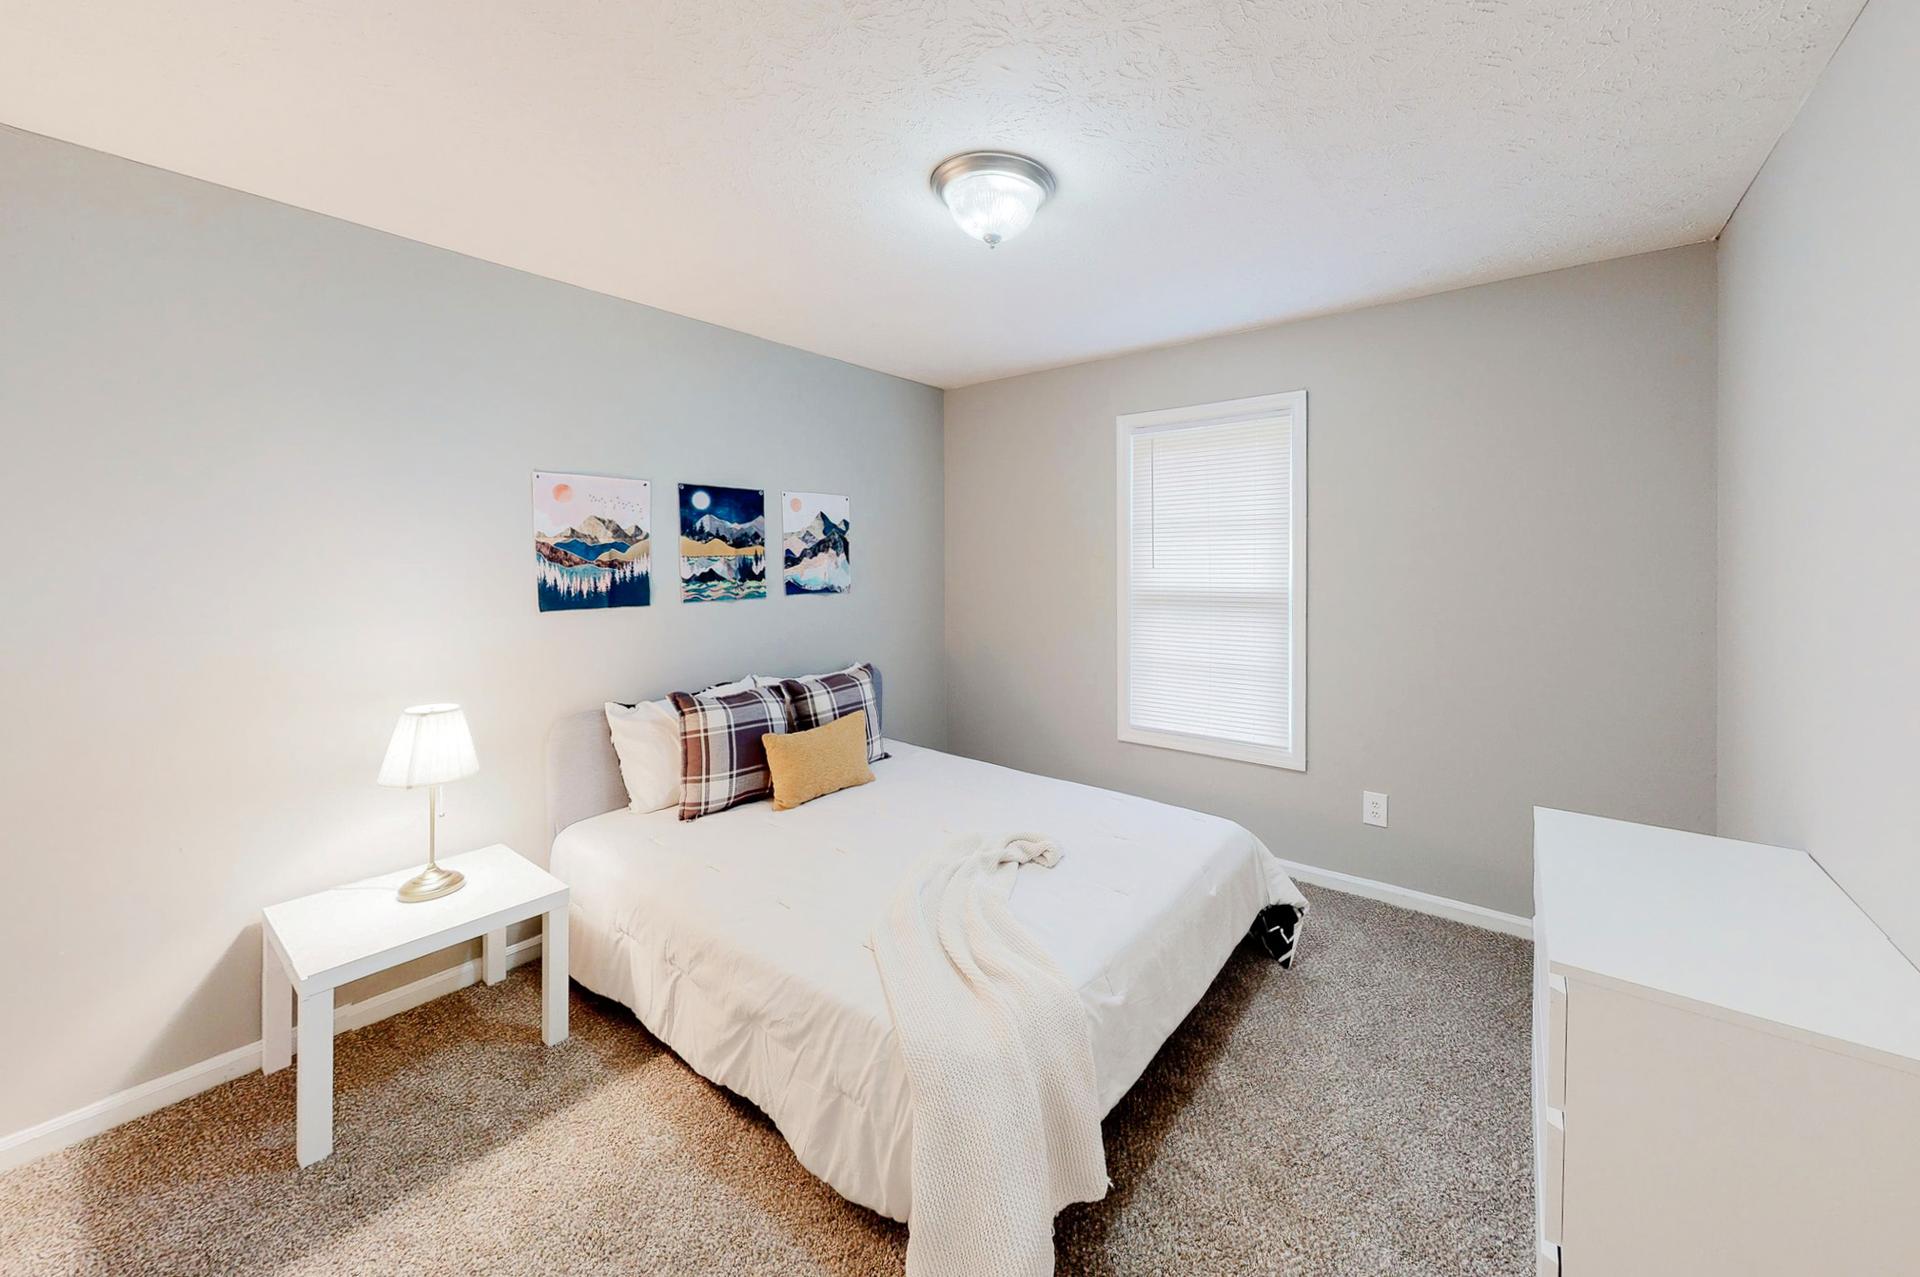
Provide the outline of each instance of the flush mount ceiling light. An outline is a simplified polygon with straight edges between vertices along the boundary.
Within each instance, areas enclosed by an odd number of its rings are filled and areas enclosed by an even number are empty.
[[[1006,152],[980,151],[958,154],[940,163],[931,174],[932,189],[941,197],[959,227],[992,248],[1018,234],[1030,224],[1041,204],[1055,192],[1055,179],[1048,169],[1030,158]]]

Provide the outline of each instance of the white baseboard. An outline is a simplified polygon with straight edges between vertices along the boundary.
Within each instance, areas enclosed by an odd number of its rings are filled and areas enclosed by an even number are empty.
[[[262,1044],[257,1041],[128,1089],[0,1139],[0,1172],[31,1162],[132,1120],[261,1068]],[[476,958],[378,995],[335,1008],[335,1033],[360,1028],[479,982],[483,975],[481,959]],[[540,955],[541,937],[536,935],[507,947],[507,965],[510,970]]]
[[[255,1042],[156,1079],[131,1087],[75,1110],[0,1139],[0,1171],[8,1170],[58,1151],[111,1128],[261,1068],[261,1043]]]
[[[372,997],[335,1008],[335,1034],[363,1027],[480,982],[483,972],[481,958],[474,959]],[[511,970],[540,955],[541,937],[536,935],[507,946],[506,966]]]
[[[257,1041],[159,1078],[145,1082],[0,1140],[0,1172],[29,1162],[260,1068],[261,1044]],[[1532,939],[1531,919],[1362,877],[1281,860],[1288,874],[1301,881],[1496,932]],[[370,998],[335,1008],[336,1033],[360,1028],[481,981],[482,961],[472,960]],[[537,935],[509,946],[507,960],[510,970],[539,955],[541,940]]]
[[[1531,940],[1533,928],[1531,919],[1363,877],[1283,860],[1281,864],[1290,876],[1298,880],[1348,894],[1356,895],[1480,928]]]

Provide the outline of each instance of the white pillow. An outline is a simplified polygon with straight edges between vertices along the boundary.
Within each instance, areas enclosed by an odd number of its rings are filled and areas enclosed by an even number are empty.
[[[667,700],[647,701],[631,707],[615,703],[605,703],[605,713],[632,811],[645,813],[680,804],[682,765],[678,716]]]
[[[789,679],[814,678],[822,677],[829,673],[851,673],[859,669],[864,662],[857,662],[842,669],[814,674],[783,676],[750,675],[748,680],[757,686],[764,687],[774,686]]]
[[[750,675],[739,680],[712,685],[693,694],[697,696],[710,697],[731,695],[746,691],[752,690],[761,685],[757,680],[757,676]],[[667,705],[670,713],[672,712],[670,703],[663,701],[659,704]]]

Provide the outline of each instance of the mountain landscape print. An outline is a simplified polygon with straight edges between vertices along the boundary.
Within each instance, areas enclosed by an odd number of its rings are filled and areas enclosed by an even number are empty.
[[[786,595],[839,594],[850,591],[851,577],[849,540],[850,504],[847,496],[815,493],[785,493],[783,503],[783,552]]]
[[[679,488],[679,510],[682,598],[686,601],[712,601],[766,597],[766,546],[763,490],[681,484]]]
[[[534,561],[539,610],[549,611],[650,605],[651,598],[650,559],[650,484],[644,480],[545,472],[533,473]]]

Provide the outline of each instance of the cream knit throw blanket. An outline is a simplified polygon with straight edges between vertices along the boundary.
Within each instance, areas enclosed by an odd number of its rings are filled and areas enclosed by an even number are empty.
[[[1021,865],[1050,868],[1062,857],[1058,846],[1037,835],[974,835],[923,861],[895,896],[873,934],[874,951],[912,1091],[912,1201],[906,1270],[909,1277],[1026,1277],[1054,1272],[1053,1217],[1066,1204],[1100,1199],[1108,1189],[1089,1024],[1075,988],[1009,910],[1008,900]]]

